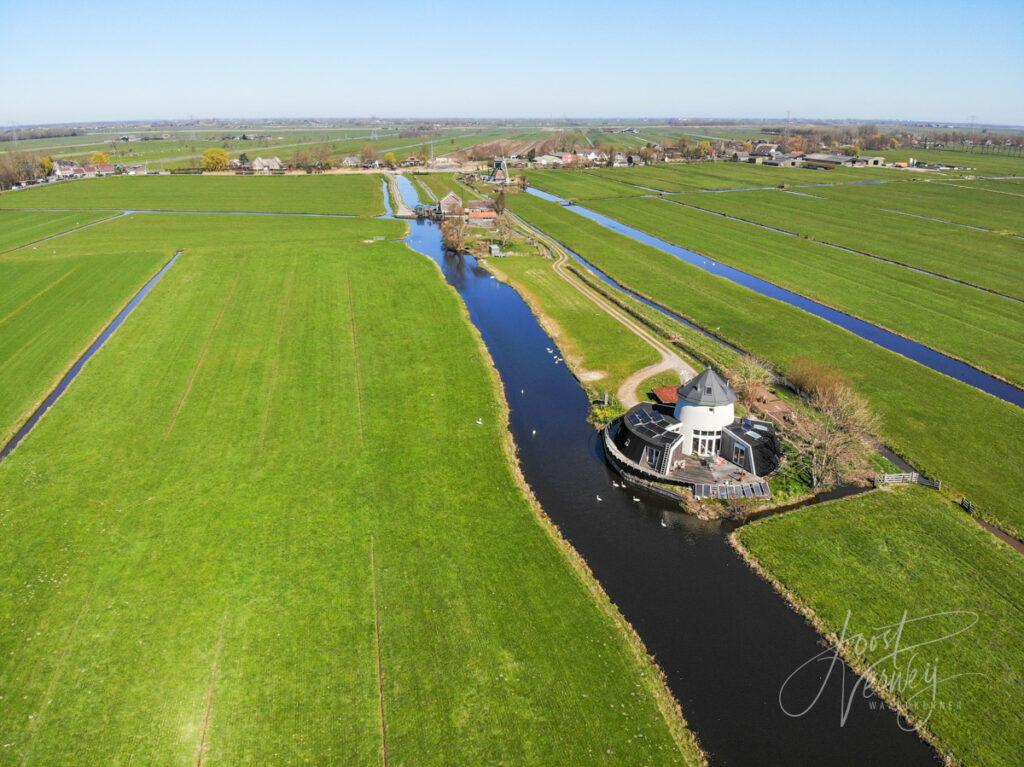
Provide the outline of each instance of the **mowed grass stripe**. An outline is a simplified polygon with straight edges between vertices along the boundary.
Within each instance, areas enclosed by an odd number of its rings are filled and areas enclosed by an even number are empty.
[[[380,176],[373,174],[347,174],[311,176],[217,176],[213,177],[171,176],[108,177],[55,184],[0,196],[0,208],[47,208],[164,210],[278,212],[291,213],[324,213],[369,216],[384,214]]]
[[[794,237],[653,198],[632,198],[616,200],[594,200],[589,207],[634,227],[764,279],[775,284],[878,325],[963,360],[1018,385],[1024,382],[1024,316],[1020,303],[976,289]]]
[[[186,248],[179,261],[27,440],[0,466],[2,545],[0,549],[0,688],[13,692],[0,713],[0,736],[14,759],[30,764],[123,762],[204,765],[285,763],[380,764],[381,737],[371,554],[375,557],[388,752],[392,763],[685,763],[654,698],[655,671],[639,661],[619,627],[539,523],[512,474],[496,380],[458,298],[429,261],[394,242],[363,242],[402,231],[396,222],[151,216],[135,224],[75,234],[93,248],[134,250],[134,241]],[[170,434],[162,435],[192,377],[191,391]],[[279,306],[291,283],[294,293],[285,323]],[[44,700],[51,701],[30,733],[28,723]],[[212,335],[225,299],[237,282],[236,292]],[[359,375],[362,404],[352,395]],[[192,370],[208,346],[199,374]]]
[[[866,397],[883,422],[881,437],[891,446],[911,459],[921,469],[975,500],[986,517],[1008,530],[1024,531],[1024,485],[1011,435],[1024,427],[1024,414],[1021,410],[874,345],[820,319],[709,274],[666,253],[631,240],[545,200],[526,195],[514,195],[509,201],[515,212],[535,226],[546,231],[617,280],[779,366],[784,371],[794,358],[806,356],[838,369]]]

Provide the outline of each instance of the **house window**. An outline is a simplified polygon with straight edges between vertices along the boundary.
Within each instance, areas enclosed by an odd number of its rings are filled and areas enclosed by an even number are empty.
[[[745,447],[740,445],[734,445],[733,456],[733,463],[746,468],[746,460],[747,452]]]
[[[654,468],[658,467],[661,455],[661,450],[647,445],[644,450],[644,459],[648,464]]]

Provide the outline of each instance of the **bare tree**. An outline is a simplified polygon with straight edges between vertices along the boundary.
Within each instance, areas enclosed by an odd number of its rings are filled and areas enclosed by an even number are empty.
[[[447,249],[456,252],[463,252],[465,245],[465,220],[461,217],[452,217],[444,219],[441,225],[441,230],[443,243]]]

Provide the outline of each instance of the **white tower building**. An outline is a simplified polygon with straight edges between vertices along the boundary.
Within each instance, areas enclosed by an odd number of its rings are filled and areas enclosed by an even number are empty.
[[[678,388],[678,399],[674,412],[675,418],[680,422],[682,438],[681,451],[688,454],[706,456],[718,455],[721,447],[722,430],[735,420],[734,406],[737,398],[726,381],[713,370],[709,368]]]

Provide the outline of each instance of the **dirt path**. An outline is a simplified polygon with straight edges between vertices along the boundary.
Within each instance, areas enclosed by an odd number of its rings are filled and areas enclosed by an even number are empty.
[[[641,401],[636,392],[643,382],[656,375],[669,371],[675,371],[680,377],[680,382],[696,376],[696,370],[686,362],[663,340],[616,305],[578,279],[568,267],[570,257],[555,241],[527,226],[520,219],[515,218],[516,223],[527,230],[530,236],[541,240],[555,256],[554,271],[571,286],[605,313],[657,351],[662,356],[658,362],[633,373],[619,387],[616,396],[623,405],[630,408]]]

